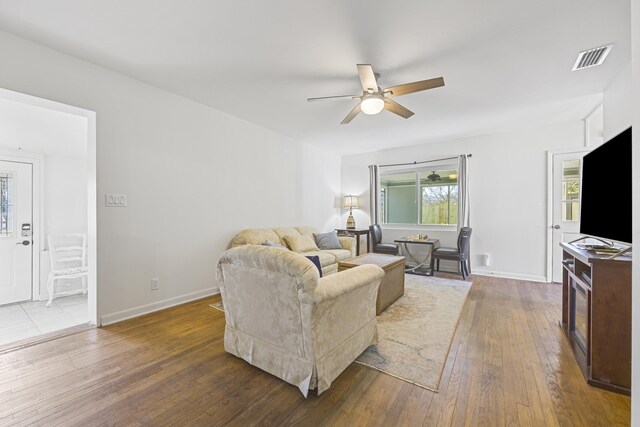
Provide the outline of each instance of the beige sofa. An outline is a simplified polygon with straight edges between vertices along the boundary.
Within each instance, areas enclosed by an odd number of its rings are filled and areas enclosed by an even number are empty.
[[[268,246],[242,245],[225,251],[218,260],[217,272],[225,313],[226,325],[224,339],[225,350],[299,388],[306,398],[309,390],[317,388],[318,395],[329,388],[333,380],[361,354],[369,345],[377,343],[376,303],[377,289],[385,272],[376,265],[363,265],[321,278],[313,263],[298,253]]]
[[[315,241],[313,234],[319,231],[312,227],[302,226],[300,227],[260,228],[250,229],[246,229],[237,234],[232,240],[229,246],[231,248],[243,245],[261,245],[266,241],[275,242],[287,247],[284,236],[308,236]],[[338,236],[343,249],[319,250],[300,252],[306,256],[318,255],[324,276],[337,272],[339,261],[345,260],[356,256],[356,243],[354,238],[350,237]]]

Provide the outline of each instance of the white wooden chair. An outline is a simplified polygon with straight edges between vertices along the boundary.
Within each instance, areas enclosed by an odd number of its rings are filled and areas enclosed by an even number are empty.
[[[67,234],[57,234],[48,236],[49,251],[51,266],[51,270],[48,276],[47,287],[49,298],[46,305],[48,308],[57,292],[56,287],[57,282],[63,279],[82,279],[82,293],[86,295],[87,289],[87,281],[88,273],[86,247],[86,235],[79,233],[71,233]],[[73,292],[68,291],[58,294],[58,296],[71,294]]]

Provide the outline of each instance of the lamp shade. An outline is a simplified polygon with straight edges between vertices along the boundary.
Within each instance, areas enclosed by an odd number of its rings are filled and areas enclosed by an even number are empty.
[[[358,208],[358,200],[357,196],[349,195],[345,196],[344,197],[344,202],[343,207],[346,208],[352,209],[353,208]]]

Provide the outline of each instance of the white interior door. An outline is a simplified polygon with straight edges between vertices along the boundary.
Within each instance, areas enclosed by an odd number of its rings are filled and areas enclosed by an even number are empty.
[[[6,161],[0,161],[0,305],[32,299],[32,264],[33,260],[32,217],[33,192],[32,181],[32,164]]]
[[[580,180],[582,168],[582,159],[584,152],[557,154],[553,155],[553,200],[552,249],[552,281],[557,282],[562,282],[562,251],[559,243],[579,239],[580,190]]]

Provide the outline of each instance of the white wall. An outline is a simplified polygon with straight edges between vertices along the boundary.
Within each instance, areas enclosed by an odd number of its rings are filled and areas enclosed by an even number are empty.
[[[328,202],[339,186],[340,157],[298,143],[287,137],[192,101],[0,31],[0,49],[3,53],[3,65],[0,69],[0,87],[95,111],[97,115],[98,282],[99,313],[106,323],[211,293],[217,285],[215,278],[216,260],[234,234],[243,228],[250,227],[304,224],[325,228],[330,227],[337,210]],[[104,193],[128,194],[128,208],[104,208]],[[307,173],[320,174],[327,171],[336,175],[314,185],[312,196],[304,186]],[[160,277],[160,290],[150,291],[150,279]]]
[[[57,233],[86,233],[87,229],[87,159],[83,156],[72,157],[68,156],[46,155],[43,162],[43,185],[44,207],[43,211],[44,225],[44,237],[43,246],[47,248],[46,236]]]
[[[311,224],[326,232],[340,226],[341,207],[339,203],[341,192],[341,159],[333,153],[308,144],[300,144],[300,162],[298,190],[301,191],[301,200],[298,206],[298,216],[300,223]]]
[[[632,105],[633,139],[632,143],[633,149],[633,221],[633,241],[637,245],[640,240],[640,119],[640,0],[633,0],[631,4],[632,58]],[[636,249],[633,253],[633,268],[632,275],[633,279],[632,296],[632,330],[636,332],[632,334],[632,421],[631,425],[640,426],[640,332],[640,283],[640,250]]]
[[[585,145],[590,148],[594,148],[600,145],[604,142],[604,110],[601,104],[597,109],[592,112],[585,120],[586,133],[585,138],[586,138]]]
[[[355,221],[362,225],[369,224],[368,165],[410,162],[448,157],[471,153],[470,166],[471,225],[474,230],[471,241],[472,271],[533,280],[545,280],[546,273],[547,227],[546,221],[547,215],[546,150],[584,146],[585,127],[583,122],[577,121],[517,132],[487,135],[431,143],[344,157],[342,165],[342,183],[343,193],[359,194],[364,208],[354,212]],[[440,231],[431,229],[426,231],[430,237],[439,238],[443,246],[455,246],[456,231]],[[383,236],[386,241],[419,231],[409,229],[390,229],[386,227]],[[481,254],[490,254],[491,266],[479,268]]]
[[[632,103],[631,62],[621,70],[618,75],[605,89],[603,95],[604,141],[607,141],[621,132],[630,126],[632,122]]]

